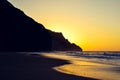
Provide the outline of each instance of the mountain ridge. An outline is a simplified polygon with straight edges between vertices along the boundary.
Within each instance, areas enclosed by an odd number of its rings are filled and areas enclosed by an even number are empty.
[[[71,44],[68,40],[65,39],[63,35],[56,32],[54,32],[45,28],[43,25],[37,22],[33,19],[28,16],[22,11],[19,9],[14,7],[11,3],[6,0],[0,0],[0,39],[0,51],[57,51],[64,51],[73,50],[82,51],[82,49],[76,45],[75,44]],[[56,36],[57,35],[59,36]]]

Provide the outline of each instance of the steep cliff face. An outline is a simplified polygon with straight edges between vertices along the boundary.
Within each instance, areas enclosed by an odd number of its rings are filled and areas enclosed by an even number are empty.
[[[64,37],[62,33],[55,32],[51,32],[50,30],[50,33],[52,37],[52,50],[55,51],[82,51],[82,49],[80,47],[73,43],[71,43],[66,39]]]
[[[16,8],[12,5],[6,0],[0,0],[0,51],[49,51],[53,50],[60,51],[74,50],[78,50],[81,51],[81,48],[80,48],[74,44],[72,44],[67,40],[63,37],[62,33],[59,33],[53,32],[49,30],[45,29],[43,25],[38,23],[31,18],[27,16],[20,10]]]
[[[43,25],[39,24],[36,22],[31,18],[27,16],[20,10],[11,5],[7,0],[0,0],[0,51],[44,51],[51,50],[51,37],[47,30],[45,29]]]

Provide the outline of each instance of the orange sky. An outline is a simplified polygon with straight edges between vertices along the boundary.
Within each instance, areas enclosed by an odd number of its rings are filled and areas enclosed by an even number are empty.
[[[19,8],[25,12],[26,14],[34,19],[38,22],[43,24],[47,29],[50,29],[54,31],[61,32],[64,34],[65,38],[66,38],[70,41],[77,44],[82,47],[84,51],[88,51],[88,50],[92,51],[94,50],[103,51],[107,50],[108,51],[113,51],[111,50],[117,51],[115,50],[119,51],[120,49],[120,4],[120,0],[9,0],[13,5]]]

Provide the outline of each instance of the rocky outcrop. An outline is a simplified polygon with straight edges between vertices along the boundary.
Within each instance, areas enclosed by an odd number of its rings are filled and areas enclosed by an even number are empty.
[[[71,43],[66,39],[65,38],[62,33],[55,32],[51,32],[50,30],[50,33],[52,37],[52,50],[55,51],[82,51],[82,49],[80,47],[73,43]]]
[[[74,44],[71,44],[68,40],[63,37],[62,33],[59,33],[53,32],[49,30],[45,29],[45,28],[42,24],[38,23],[31,18],[25,15],[24,12],[16,8],[12,5],[6,0],[0,0],[0,51],[7,51],[5,52],[12,51],[26,51],[24,52],[31,51],[62,51],[75,50],[79,50],[79,51],[83,50]]]

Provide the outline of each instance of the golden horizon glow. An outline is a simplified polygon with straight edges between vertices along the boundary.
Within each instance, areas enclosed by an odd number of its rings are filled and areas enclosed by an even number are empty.
[[[120,0],[35,0],[37,1],[31,0],[20,0],[22,1],[9,0],[13,5],[19,8],[25,12],[26,14],[34,19],[38,22],[43,24],[47,29],[58,32],[62,32],[66,39],[68,39],[70,42],[75,43],[81,47],[82,47],[84,51],[106,51],[104,50],[111,51],[120,51],[120,14]]]

